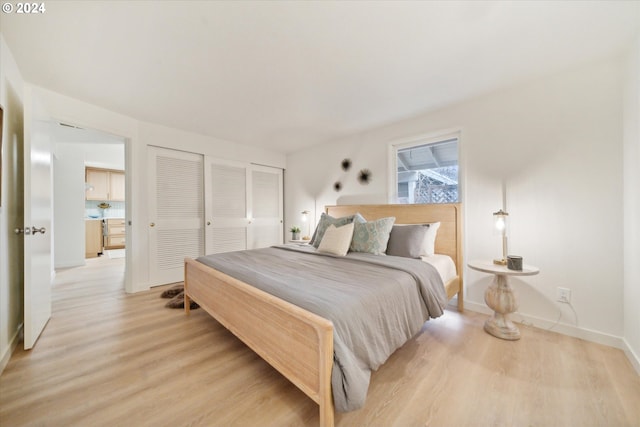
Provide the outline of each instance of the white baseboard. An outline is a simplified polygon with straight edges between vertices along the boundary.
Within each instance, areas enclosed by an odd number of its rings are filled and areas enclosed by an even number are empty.
[[[22,332],[23,324],[20,324],[10,341],[4,353],[0,359],[0,374],[2,374],[10,359],[14,351],[17,347],[20,341],[21,334]]]
[[[626,340],[627,339],[623,339],[624,348],[623,349],[627,357],[638,374],[639,376],[640,374],[640,358],[633,350],[629,344]]]
[[[82,262],[78,264],[77,262],[65,262],[59,263],[54,266],[55,269],[53,274],[55,274],[55,270],[72,268],[84,266],[87,264],[84,260]]]
[[[511,319],[516,323],[556,332],[588,341],[620,349],[625,350],[625,344],[623,338],[600,332],[578,327],[560,322],[556,325],[554,321],[539,318],[521,313],[513,313]],[[485,305],[465,300],[464,305],[465,309],[489,315],[493,315],[493,311]]]

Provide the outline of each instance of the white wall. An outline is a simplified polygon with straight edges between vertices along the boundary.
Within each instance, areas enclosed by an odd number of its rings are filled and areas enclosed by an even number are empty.
[[[23,157],[23,89],[24,83],[11,52],[5,42],[4,38],[0,35],[0,102],[4,111],[2,137],[2,163],[0,221],[0,372],[2,371],[18,341],[23,319],[23,277],[22,273],[23,257],[23,239],[13,233],[13,228],[23,225],[23,181],[17,177],[21,176]]]
[[[121,144],[113,143],[86,143],[76,144],[76,148],[84,153],[84,166],[108,169],[119,170],[125,170],[125,160],[124,139]]]
[[[300,210],[315,208],[316,220],[325,204],[346,203],[387,203],[387,160],[389,143],[418,135],[430,135],[452,130],[460,130],[461,161],[464,175],[462,188],[465,223],[464,259],[490,259],[501,254],[500,240],[492,234],[491,214],[502,206],[501,181],[505,180],[511,225],[509,253],[523,255],[525,262],[540,267],[540,275],[512,281],[520,301],[520,312],[513,317],[526,319],[541,327],[551,327],[561,311],[562,318],[556,330],[620,347],[623,332],[622,195],[622,60],[612,59],[564,72],[516,87],[496,92],[398,123],[328,144],[311,148],[288,156],[285,188],[287,229],[298,220]],[[483,294],[490,281],[490,276],[465,268],[466,305],[469,309],[488,312],[483,300]],[[557,286],[570,287],[577,320],[570,308],[555,302]],[[364,187],[356,181],[357,170],[368,167],[373,173],[373,181]],[[339,168],[343,157],[353,160],[352,170],[346,173]],[[333,192],[333,182],[341,179],[344,186],[340,193]]]
[[[84,152],[79,149],[79,144],[55,143],[53,166],[54,188],[54,265],[54,269],[84,265],[85,248],[84,199]]]
[[[624,326],[625,348],[630,359],[634,361],[636,370],[640,373],[640,240],[640,34],[636,39],[629,56],[626,77],[625,75],[624,122],[624,260]]]

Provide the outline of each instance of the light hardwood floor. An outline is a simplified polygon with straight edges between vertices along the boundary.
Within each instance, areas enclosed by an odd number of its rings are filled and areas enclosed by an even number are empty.
[[[194,310],[189,318],[180,310],[167,309],[159,295],[166,287],[128,296],[122,289],[124,259],[95,258],[85,267],[58,272],[53,294],[53,316],[33,351],[17,350],[0,378],[0,425],[5,426],[281,426],[316,426],[319,418],[316,405],[203,311]],[[522,327],[522,339],[514,342],[500,340],[483,332],[484,315],[468,312],[462,315],[451,309],[441,318],[427,322],[420,334],[393,355],[373,376],[365,408],[351,413],[336,413],[336,426],[640,426],[640,380],[622,351],[533,328]]]

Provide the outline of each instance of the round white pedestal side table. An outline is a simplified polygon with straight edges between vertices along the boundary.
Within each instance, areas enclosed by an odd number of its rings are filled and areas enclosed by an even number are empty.
[[[518,306],[517,298],[508,280],[508,276],[529,276],[539,274],[539,269],[533,266],[523,265],[523,270],[509,270],[507,266],[494,264],[492,261],[473,261],[468,263],[469,267],[475,270],[487,273],[494,274],[494,278],[492,282],[485,292],[485,302],[494,312],[493,316],[485,322],[484,327],[485,331],[496,337],[507,340],[516,340],[520,339],[520,332],[516,325],[510,320],[509,315],[517,310]]]

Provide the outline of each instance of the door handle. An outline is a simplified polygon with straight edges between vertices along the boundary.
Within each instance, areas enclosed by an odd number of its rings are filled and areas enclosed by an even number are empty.
[[[32,228],[27,227],[23,229],[21,228],[15,228],[14,231],[15,234],[34,235],[38,233],[40,233],[45,234],[46,230],[46,228],[45,227],[37,228],[34,226],[30,227]]]
[[[45,227],[43,227],[39,228],[39,229],[34,226],[31,229],[31,234],[36,235],[34,234],[40,233],[45,234],[46,230]],[[27,235],[26,231],[25,229],[25,235],[26,233]]]

